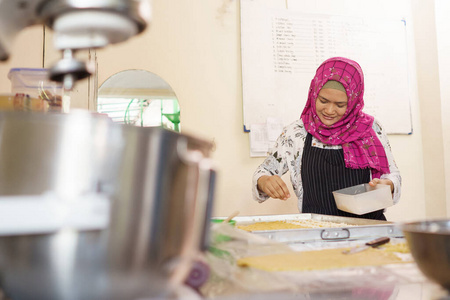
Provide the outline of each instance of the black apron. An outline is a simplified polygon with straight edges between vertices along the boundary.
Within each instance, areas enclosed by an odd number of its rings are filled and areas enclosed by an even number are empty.
[[[341,189],[360,184],[367,183],[370,181],[370,169],[354,169],[346,168],[342,149],[324,149],[312,146],[312,135],[308,132],[305,142],[302,158],[301,172],[303,188],[303,196],[302,213],[311,213],[370,219],[382,220],[386,220],[382,210],[376,211],[362,215],[353,214],[342,211],[337,208],[332,192]]]

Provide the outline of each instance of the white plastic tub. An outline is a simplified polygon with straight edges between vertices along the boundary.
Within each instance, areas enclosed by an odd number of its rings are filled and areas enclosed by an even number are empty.
[[[13,68],[8,72],[8,77],[11,82],[11,91],[12,95],[19,94],[29,95],[31,98],[44,100],[48,105],[48,111],[53,112],[59,112],[64,111],[63,100],[64,91],[61,83],[54,82],[48,79],[48,69],[20,68]]]
[[[358,185],[335,191],[333,193],[335,200],[337,206],[340,210],[355,214],[360,215],[386,208],[393,205],[393,201],[391,191],[389,185],[379,184],[373,187],[368,184],[362,184]]]

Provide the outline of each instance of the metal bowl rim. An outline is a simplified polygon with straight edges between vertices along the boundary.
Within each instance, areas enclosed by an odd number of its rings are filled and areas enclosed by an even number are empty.
[[[408,222],[401,225],[401,228],[403,232],[414,233],[421,233],[441,235],[450,235],[450,219],[433,219],[435,220],[416,221],[412,222]],[[434,226],[434,224],[438,226],[439,230],[440,231],[430,231],[430,227],[433,223]]]

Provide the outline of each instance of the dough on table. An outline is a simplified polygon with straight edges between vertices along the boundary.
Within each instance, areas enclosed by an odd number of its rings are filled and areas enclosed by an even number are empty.
[[[254,231],[273,230],[299,229],[302,228],[327,228],[344,227],[355,226],[350,224],[331,222],[316,220],[307,219],[305,220],[296,220],[276,221],[260,222],[256,222],[251,224],[243,225],[237,225],[238,228],[250,232]]]
[[[374,266],[399,263],[406,263],[400,258],[394,252],[371,248],[354,254],[343,254],[342,252],[349,248],[336,248],[334,249],[328,249],[313,251],[291,252],[283,254],[278,254],[257,256],[245,257],[238,260],[237,265],[244,267],[250,267],[268,271],[302,271],[319,270],[341,268],[367,266]]]

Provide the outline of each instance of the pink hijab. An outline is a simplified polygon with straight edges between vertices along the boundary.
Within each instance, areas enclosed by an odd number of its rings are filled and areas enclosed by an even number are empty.
[[[357,62],[346,58],[338,57],[334,57],[323,62],[319,67],[311,83],[307,102],[301,116],[306,130],[323,143],[334,145],[342,145],[345,164],[347,168],[358,169],[371,168],[373,178],[380,178],[381,174],[385,174],[390,173],[388,161],[383,146],[377,136],[372,127],[374,118],[362,111],[364,104],[363,96],[364,92],[364,81],[362,69]],[[346,112],[340,120],[331,126],[324,125],[320,120],[316,112],[316,99],[322,87],[328,80],[334,80],[340,82],[346,90],[348,98],[348,103]]]

